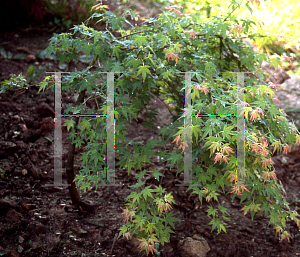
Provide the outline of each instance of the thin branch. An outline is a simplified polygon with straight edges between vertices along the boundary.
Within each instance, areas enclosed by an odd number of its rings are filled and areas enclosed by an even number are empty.
[[[223,21],[223,24],[231,15],[239,6],[238,4],[230,13]]]
[[[178,97],[178,98],[183,105],[184,105],[184,103],[180,96],[178,92],[172,84],[168,81],[166,81],[168,84],[173,90]]]
[[[167,105],[158,95],[154,94],[167,108],[170,114],[174,117],[176,115],[173,115],[171,111]],[[155,93],[153,91],[150,92]]]
[[[279,88],[279,91],[284,91],[289,93],[294,94],[300,95],[300,92],[293,91],[282,88]]]
[[[139,31],[132,33],[129,34],[118,38],[116,39],[118,40],[131,36],[136,34],[150,32],[154,30],[150,30],[146,31],[145,30],[143,31]],[[110,43],[113,43],[114,41],[115,40],[111,40]]]

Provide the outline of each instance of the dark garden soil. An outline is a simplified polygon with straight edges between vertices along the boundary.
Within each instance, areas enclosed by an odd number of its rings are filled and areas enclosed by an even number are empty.
[[[54,155],[53,141],[54,137],[54,97],[53,90],[37,93],[37,88],[32,87],[27,90],[0,95],[0,239],[0,256],[140,256],[136,241],[128,241],[124,238],[119,238],[114,242],[115,235],[123,224],[121,212],[124,207],[124,200],[132,190],[129,186],[136,183],[134,170],[128,175],[127,170],[121,170],[116,167],[117,187],[100,187],[87,192],[79,191],[84,200],[97,206],[96,213],[83,215],[72,205],[67,188],[45,186],[53,183]],[[175,224],[174,232],[170,238],[170,242],[161,248],[161,256],[180,256],[178,249],[178,241],[197,235],[205,239],[210,249],[206,256],[241,256],[245,257],[256,256],[300,256],[300,233],[294,222],[287,221],[287,229],[291,235],[290,242],[280,242],[273,229],[267,225],[269,220],[256,215],[253,221],[248,213],[245,217],[240,210],[242,206],[237,198],[232,203],[230,195],[221,195],[220,202],[227,208],[231,220],[226,227],[227,233],[211,232],[210,219],[206,214],[207,206],[211,204],[204,201],[202,206],[197,196],[184,192],[188,188],[174,185],[183,182],[183,173],[176,177],[177,168],[167,169],[163,163],[159,163],[154,155],[152,160],[153,165],[144,167],[150,169],[156,168],[165,171],[165,177],[160,183],[152,177],[146,177],[146,186],[160,184],[175,196],[174,216],[181,220]],[[300,213],[300,166],[300,147],[294,147],[290,153],[274,155],[273,159],[277,177],[281,180],[287,193],[287,199],[291,207]],[[51,35],[43,32],[9,33],[1,33],[1,42],[3,47],[14,55],[22,52],[29,55],[46,48]],[[142,115],[127,125],[127,136],[133,141],[145,141],[158,137],[159,129],[170,123],[170,115],[161,100],[157,99],[150,104],[160,112],[152,132],[144,128],[143,122],[147,119]],[[48,65],[47,70],[58,70],[58,62],[51,60],[41,60],[28,57],[27,60],[0,60],[0,81],[9,78],[9,74],[25,74],[31,64],[44,67]],[[66,160],[68,137],[67,131],[63,129],[63,160]],[[75,67],[79,70],[85,67],[83,63],[71,63],[68,71],[73,71]],[[63,93],[62,103],[72,102],[71,94]],[[75,166],[78,171],[80,162],[76,161]],[[78,161],[80,149],[75,154]],[[65,172],[62,179],[66,183]],[[41,80],[45,73],[36,79]],[[166,147],[171,149],[171,144]]]

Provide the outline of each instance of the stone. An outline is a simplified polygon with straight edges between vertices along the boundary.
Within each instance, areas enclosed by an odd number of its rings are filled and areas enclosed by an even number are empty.
[[[16,223],[20,222],[22,215],[14,209],[12,208],[10,208],[7,213],[5,218],[7,222],[12,223]]]
[[[34,221],[33,223],[29,224],[27,230],[28,228],[28,232],[31,234],[35,234],[38,235],[46,232],[46,227],[42,224],[38,222]]]
[[[204,238],[200,236],[196,235],[194,235],[193,238],[189,237],[183,240],[180,240],[177,245],[178,250],[180,254],[180,256],[185,257],[206,257],[208,251],[209,253],[210,249],[210,248],[208,244]]]
[[[26,62],[31,63],[36,61],[36,59],[35,55],[31,54],[28,54],[26,57]]]

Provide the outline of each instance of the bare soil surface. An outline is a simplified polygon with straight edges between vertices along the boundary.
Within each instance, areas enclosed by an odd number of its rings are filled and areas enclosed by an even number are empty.
[[[134,170],[128,175],[127,170],[121,170],[116,166],[117,187],[101,187],[85,193],[80,191],[82,198],[97,206],[96,214],[83,215],[72,205],[67,188],[59,188],[45,185],[53,183],[54,153],[53,143],[54,137],[54,90],[38,93],[38,89],[33,87],[18,93],[0,94],[0,177],[0,256],[142,256],[135,241],[128,241],[124,238],[113,241],[123,223],[121,212],[125,205],[124,200],[132,190],[129,186],[136,183]],[[176,177],[177,167],[170,169],[165,167],[153,157],[153,165],[145,168],[165,170],[165,178],[159,182],[150,176],[146,178],[146,186],[160,184],[175,196],[174,216],[181,220],[175,224],[174,234],[171,234],[170,242],[161,248],[161,256],[180,256],[177,247],[179,240],[196,235],[202,236],[208,243],[210,250],[206,256],[241,256],[246,257],[255,256],[300,256],[300,233],[294,222],[288,220],[287,229],[291,235],[290,242],[280,242],[272,227],[268,226],[269,220],[256,215],[252,221],[249,213],[244,216],[240,210],[242,206],[237,198],[233,202],[230,195],[221,195],[220,201],[228,210],[231,220],[226,227],[227,233],[211,232],[210,219],[206,214],[207,207],[211,204],[204,201],[202,205],[196,195],[189,197],[190,193],[184,191],[188,188],[174,185],[183,182],[183,173]],[[273,155],[273,159],[277,177],[281,180],[287,193],[287,199],[292,209],[300,212],[300,154],[299,147],[294,147],[290,153]],[[46,33],[6,33],[1,34],[1,43],[6,42],[5,50],[17,54],[25,50],[26,54],[35,53],[46,48],[51,35]],[[137,121],[128,122],[127,129],[128,136],[133,142],[157,138],[160,129],[169,123],[170,114],[160,99],[151,102],[151,108],[158,108],[160,114],[153,130],[145,129],[143,123],[147,118],[141,114]],[[0,81],[9,78],[9,74],[25,73],[31,63],[24,60],[2,60],[0,62]],[[58,63],[52,60],[38,60],[33,61],[34,66],[51,64],[48,69],[58,70]],[[67,130],[63,130],[63,141],[64,147],[63,160],[66,159],[68,136]],[[72,94],[63,93],[62,103],[71,101]],[[82,69],[84,65],[71,63],[68,70]],[[80,168],[80,162],[76,161],[76,168]],[[78,161],[80,149],[75,154]],[[67,180],[63,173],[63,181]],[[166,147],[171,149],[171,144]]]

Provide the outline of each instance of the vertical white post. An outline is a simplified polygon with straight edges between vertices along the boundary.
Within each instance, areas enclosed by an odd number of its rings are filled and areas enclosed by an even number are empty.
[[[54,184],[46,184],[46,186],[68,186],[67,184],[63,184],[62,181],[62,141],[61,114],[61,73],[66,73],[64,72],[54,72],[55,73],[55,97],[54,95],[55,101],[55,120],[54,141]],[[53,72],[49,72],[49,73],[53,73]]]
[[[115,184],[115,150],[114,143],[115,145],[114,139],[115,131],[114,110],[114,72],[108,72],[107,75],[107,182],[110,184]]]
[[[244,104],[243,106],[244,98],[244,72],[238,72],[237,75],[237,99],[241,100],[237,103],[237,186],[242,186],[245,179],[245,130],[244,109]]]

